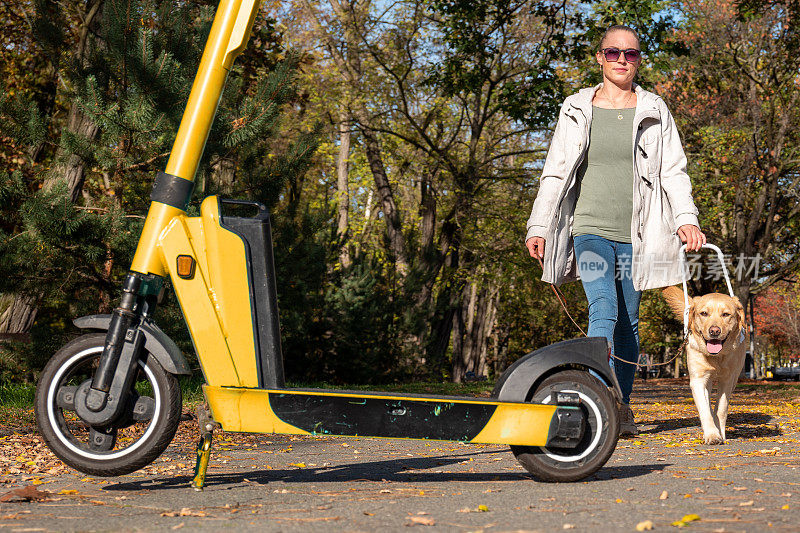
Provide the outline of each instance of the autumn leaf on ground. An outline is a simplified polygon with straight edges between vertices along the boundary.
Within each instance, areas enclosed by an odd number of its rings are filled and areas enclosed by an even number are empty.
[[[642,532],[643,531],[648,531],[653,530],[654,526],[653,522],[650,520],[640,521],[636,526],[636,531]]]
[[[409,518],[412,523],[427,526],[431,526],[435,525],[435,520],[424,516],[413,516]]]
[[[696,514],[688,514],[683,516],[680,520],[674,522],[673,521],[671,525],[678,527],[685,527],[691,522],[700,520],[700,517]]]
[[[205,512],[197,510],[193,510],[189,508],[183,508],[179,511],[174,511],[161,513],[161,517],[181,517],[186,516],[203,517],[207,516]]]
[[[0,502],[18,502],[41,501],[47,500],[51,494],[49,491],[41,491],[37,489],[32,485],[27,486],[12,490],[6,493],[0,498]]]

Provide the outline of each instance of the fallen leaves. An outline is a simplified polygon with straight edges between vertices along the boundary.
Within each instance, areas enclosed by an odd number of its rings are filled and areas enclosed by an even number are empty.
[[[457,511],[455,511],[461,513],[482,512],[488,512],[491,510],[485,505],[482,504],[477,507],[478,508],[472,509],[468,507],[463,508]]]
[[[764,449],[758,450],[758,453],[765,455],[776,455],[779,450],[780,452],[780,447],[774,447],[770,449]]]
[[[408,518],[413,524],[417,524],[425,526],[431,526],[435,525],[435,519],[424,516],[412,516]]]
[[[161,513],[160,516],[165,517],[184,517],[188,516],[193,517],[204,517],[208,515],[203,511],[198,510],[194,510],[190,508],[183,508],[179,511],[170,511]]]
[[[800,427],[794,419],[800,420],[800,406],[791,407],[779,414],[762,406],[736,405],[732,407],[732,421],[728,429],[732,433],[730,446],[705,450],[697,438],[699,428],[693,403],[684,405],[671,399],[665,404],[671,407],[657,409],[636,404],[637,419],[642,418],[645,424],[649,418],[655,429],[646,431],[635,441],[622,441],[610,468],[601,471],[600,479],[614,484],[614,491],[598,490],[598,483],[588,483],[583,490],[580,484],[569,485],[577,488],[575,492],[545,489],[531,494],[529,509],[541,515],[529,512],[527,516],[550,516],[545,523],[537,524],[542,530],[570,529],[581,530],[598,526],[590,517],[585,524],[581,515],[569,514],[559,515],[560,507],[585,502],[576,500],[585,497],[586,506],[596,510],[597,503],[607,510],[618,500],[617,508],[628,507],[639,511],[626,516],[627,530],[645,531],[662,530],[674,519],[673,527],[687,527],[691,530],[700,526],[711,529],[729,521],[749,519],[765,526],[768,518],[775,521],[778,516],[791,521],[797,507],[791,497],[796,498],[800,490],[788,492],[797,481],[787,469],[798,467],[797,431]],[[344,524],[349,517],[322,516],[321,511],[331,507],[313,505],[306,509],[286,509],[288,516],[279,516],[287,506],[296,506],[296,502],[303,499],[309,485],[303,481],[316,474],[325,481],[338,481],[336,472],[351,461],[353,451],[349,447],[359,448],[366,460],[384,460],[379,454],[388,449],[386,459],[397,462],[388,464],[398,469],[394,478],[388,470],[382,474],[390,480],[354,473],[345,469],[343,476],[354,476],[345,481],[362,495],[352,495],[359,500],[378,500],[382,506],[355,510],[364,524],[369,523],[379,530],[388,511],[397,519],[398,514],[407,527],[451,527],[450,518],[455,517],[475,528],[482,527],[489,530],[485,522],[497,521],[500,528],[508,527],[507,492],[511,497],[519,492],[516,473],[503,477],[504,471],[513,461],[508,452],[503,452],[502,457],[494,455],[496,448],[489,448],[492,454],[463,457],[458,454],[469,455],[473,445],[454,444],[452,449],[422,449],[411,447],[383,448],[363,442],[356,441],[350,444],[329,440],[320,445],[314,440],[314,446],[326,447],[317,454],[304,454],[301,445],[294,451],[283,437],[276,437],[274,445],[268,446],[261,438],[236,434],[225,434],[225,446],[215,447],[212,457],[212,468],[219,468],[218,473],[236,475],[228,481],[230,485],[254,483],[264,486],[258,495],[275,492],[270,512],[244,509],[237,515],[237,521],[253,512],[259,520],[314,522],[341,520]],[[99,500],[89,499],[102,494],[104,480],[68,472],[63,466],[53,470],[60,463],[55,459],[46,457],[49,452],[35,446],[38,437],[32,434],[27,436],[10,436],[0,442],[0,488],[7,490],[19,484],[55,483],[48,485],[56,499],[63,498],[62,504],[79,505],[104,504]],[[160,473],[163,480],[178,479],[181,474],[177,469],[189,468],[187,460],[194,448],[196,426],[190,426],[190,431],[179,432],[177,439],[186,433],[186,444],[172,447],[169,454],[129,481],[134,486],[140,482],[139,477],[146,478]],[[157,508],[150,508],[151,515],[157,516],[161,513],[170,517],[163,529],[176,528],[190,530],[204,512],[211,516],[205,520],[215,520],[234,511],[224,511],[219,508],[206,508],[189,500],[178,500],[180,504],[195,505],[195,507],[182,509],[163,503]],[[629,469],[639,464],[630,460],[646,456],[650,463],[660,461],[657,465],[647,464],[651,469],[642,477],[632,481],[629,476],[615,477],[613,468]],[[757,420],[768,420],[768,416],[780,417],[780,433],[767,433],[767,424],[746,421],[743,414],[750,411],[764,413]],[[130,492],[130,501],[124,503],[115,501],[126,497],[107,498],[106,506],[136,507],[140,500],[139,492]],[[415,514],[404,517],[408,508],[403,505],[431,505],[437,517]],[[271,461],[274,469],[267,475],[249,471],[256,463]],[[432,478],[432,482],[421,491],[411,474],[423,474]],[[331,450],[338,454],[329,470],[324,469],[332,463],[323,463],[316,458]],[[690,511],[704,512],[702,522],[693,525],[691,515],[686,515],[680,520],[675,519]],[[442,495],[448,496],[453,490],[464,491],[456,493],[464,499],[441,500]],[[455,509],[470,505],[459,511],[463,513],[488,513],[484,515],[453,515]],[[490,469],[499,477],[482,478],[480,474]],[[766,437],[754,437],[757,428],[763,426]],[[446,465],[447,470],[441,478],[434,475],[441,472],[441,465]],[[509,488],[499,495],[501,481]],[[303,443],[312,442],[310,438],[303,437],[296,440]],[[769,509],[759,514],[760,505],[768,505]],[[270,471],[270,466],[259,464],[258,468]],[[316,461],[322,465],[300,462],[305,460]],[[471,490],[465,481],[476,483]],[[473,502],[482,500],[488,505],[478,505]],[[309,512],[305,519],[296,513]],[[259,459],[255,453],[270,454]],[[741,471],[747,459],[750,466]],[[229,449],[230,456],[219,453]],[[38,511],[36,504],[27,507]],[[507,462],[495,461],[499,458],[506,458]],[[5,489],[4,483],[14,484]],[[669,490],[658,490],[659,485],[662,489],[669,486]],[[115,511],[110,507],[104,507],[110,512]],[[617,459],[622,465],[613,464]],[[752,478],[758,474],[763,478]],[[795,480],[787,484],[786,479]],[[475,480],[468,477],[475,474]],[[248,476],[252,481],[240,476]],[[672,480],[673,476],[682,480]],[[551,505],[545,502],[558,502]],[[24,505],[15,508],[25,509]],[[112,485],[119,482],[111,480]],[[764,489],[762,494],[758,486]],[[408,465],[400,471],[400,467]]]
[[[11,490],[0,497],[0,502],[19,502],[42,501],[48,500],[51,494],[50,492],[37,490],[32,484],[27,486]]]
[[[686,514],[679,520],[671,523],[672,526],[679,527],[686,527],[689,523],[700,520],[699,515],[695,514]]]

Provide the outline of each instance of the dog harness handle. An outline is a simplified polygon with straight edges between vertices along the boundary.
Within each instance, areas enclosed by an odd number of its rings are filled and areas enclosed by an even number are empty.
[[[687,244],[683,244],[680,249],[679,257],[680,263],[680,270],[683,277],[684,308],[683,319],[683,330],[684,338],[688,333],[689,296],[688,298],[687,281],[689,272],[686,263],[686,257],[685,252]],[[709,243],[705,243],[700,248],[708,248],[715,251],[720,262],[730,296],[735,298],[727,268],[724,261],[724,257],[721,250],[715,245]],[[743,332],[740,332],[740,336],[743,336]]]

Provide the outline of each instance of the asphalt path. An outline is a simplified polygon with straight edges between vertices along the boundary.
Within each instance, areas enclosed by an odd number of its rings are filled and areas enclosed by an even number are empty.
[[[621,441],[606,467],[585,481],[567,484],[539,483],[531,478],[506,447],[425,441],[225,434],[214,443],[206,490],[197,493],[188,487],[193,465],[191,440],[179,438],[155,464],[132,475],[104,479],[85,476],[73,471],[37,478],[37,488],[51,492],[49,501],[0,504],[0,531],[218,530],[222,528],[267,531],[405,531],[409,527],[440,531],[635,531],[649,520],[656,531],[674,530],[679,526],[698,531],[800,531],[800,431],[797,414],[800,399],[771,400],[767,409],[745,395],[736,396],[729,425],[732,438],[723,446],[704,446],[699,440],[699,424],[685,383],[678,388],[638,383],[634,411],[644,423],[642,435]],[[0,487],[2,492],[32,483],[30,477],[21,476]]]

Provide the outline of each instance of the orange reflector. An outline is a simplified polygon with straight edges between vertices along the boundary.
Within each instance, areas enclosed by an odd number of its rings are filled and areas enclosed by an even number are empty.
[[[178,255],[177,258],[177,274],[180,278],[185,279],[192,279],[194,275],[195,266],[195,262],[192,256],[186,255]]]

